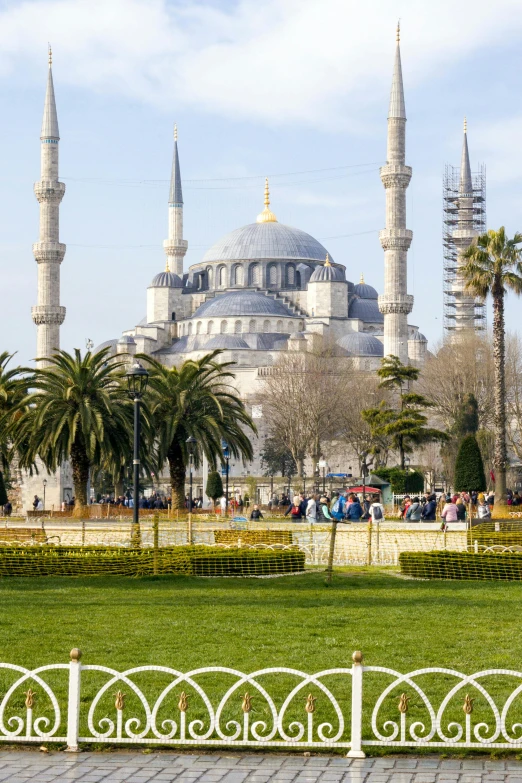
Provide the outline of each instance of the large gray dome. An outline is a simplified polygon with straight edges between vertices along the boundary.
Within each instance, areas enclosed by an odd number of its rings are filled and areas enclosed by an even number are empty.
[[[375,337],[369,334],[362,332],[352,332],[343,336],[337,341],[337,345],[345,351],[346,355],[355,357],[360,356],[364,356],[383,357],[383,344]]]
[[[304,231],[277,222],[251,223],[224,236],[207,251],[203,258],[202,263],[210,262],[272,259],[285,260],[325,261],[327,252],[323,245]]]
[[[222,317],[256,315],[279,316],[294,316],[280,300],[276,300],[263,294],[249,291],[237,291],[219,295],[205,302],[192,315],[193,319],[201,317]]]

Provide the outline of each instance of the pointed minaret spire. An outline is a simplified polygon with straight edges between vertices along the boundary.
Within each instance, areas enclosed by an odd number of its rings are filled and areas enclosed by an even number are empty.
[[[39,241],[33,245],[33,253],[38,265],[37,305],[32,308],[32,318],[37,327],[37,356],[40,366],[47,366],[47,360],[60,346],[60,327],[65,317],[65,308],[60,305],[60,265],[64,257],[66,246],[59,242],[59,206],[65,192],[65,185],[58,180],[59,154],[59,133],[52,73],[52,52],[49,46],[48,75],[41,134],[41,180],[34,185],[35,194],[40,206],[40,222]]]
[[[406,115],[404,98],[400,52],[400,29],[398,25],[397,31],[395,59],[388,119],[387,150],[387,164],[380,169],[380,176],[386,191],[386,228],[380,232],[380,241],[384,251],[384,292],[379,298],[379,308],[384,317],[384,356],[397,356],[403,364],[408,364],[408,327],[407,318],[413,307],[413,297],[407,293],[407,254],[412,238],[412,232],[406,228],[406,191],[412,175],[411,167],[405,165],[405,137]]]
[[[49,45],[48,56],[48,76],[41,133],[41,139],[54,139],[59,140],[59,131],[55,97],[52,73],[52,51]]]
[[[462,150],[460,174],[459,193],[461,195],[468,194],[472,194],[473,190],[471,174],[471,170],[468,147],[467,134],[467,121],[464,117],[464,125],[463,146]]]
[[[400,21],[397,26],[396,39],[396,47],[394,68],[392,82],[388,117],[406,119],[401,60],[400,51]]]
[[[264,201],[264,208],[262,212],[257,216],[257,222],[260,223],[277,222],[277,219],[275,215],[270,209],[270,201],[269,184],[268,177],[265,178]]]
[[[177,125],[174,125],[174,147],[170,186],[169,197],[169,228],[168,239],[163,244],[166,255],[166,270],[183,277],[183,262],[188,246],[187,241],[183,239],[183,200],[178,147],[178,134]]]
[[[457,269],[449,291],[451,297],[454,304],[452,316],[454,321],[453,339],[457,339],[464,331],[469,332],[473,331],[475,327],[475,298],[468,290],[458,268],[464,263],[463,255],[474,239],[479,233],[474,226],[474,202],[473,187],[467,137],[467,121],[464,117],[463,137],[458,198],[457,203],[457,228],[453,230],[453,241],[457,249]]]

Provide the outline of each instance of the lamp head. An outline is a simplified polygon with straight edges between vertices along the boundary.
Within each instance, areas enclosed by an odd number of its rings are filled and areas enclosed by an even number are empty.
[[[192,436],[190,436],[186,441],[187,449],[190,456],[194,455],[197,443],[197,440]]]
[[[128,392],[131,398],[135,400],[141,398],[145,392],[147,386],[149,374],[146,370],[137,359],[126,374],[128,386]]]

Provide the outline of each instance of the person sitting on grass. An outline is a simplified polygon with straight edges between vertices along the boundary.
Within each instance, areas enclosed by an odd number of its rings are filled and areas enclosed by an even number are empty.
[[[255,506],[254,504],[252,511],[250,515],[250,520],[256,520],[263,519],[263,515],[257,504]]]

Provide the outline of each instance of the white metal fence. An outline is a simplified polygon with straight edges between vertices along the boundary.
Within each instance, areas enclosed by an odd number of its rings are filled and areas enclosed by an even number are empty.
[[[424,668],[403,674],[389,667],[363,666],[361,653],[354,652],[352,667],[328,669],[312,674],[285,667],[266,668],[247,674],[229,667],[206,667],[183,673],[167,666],[142,666],[122,671],[99,665],[82,665],[80,650],[73,649],[68,663],[46,665],[31,670],[14,664],[0,663],[0,740],[9,743],[66,743],[69,751],[77,751],[81,743],[131,744],[175,746],[266,747],[346,749],[350,757],[363,757],[365,748],[372,746],[495,749],[522,749],[522,672],[503,669],[490,669],[469,675],[447,668]]]

